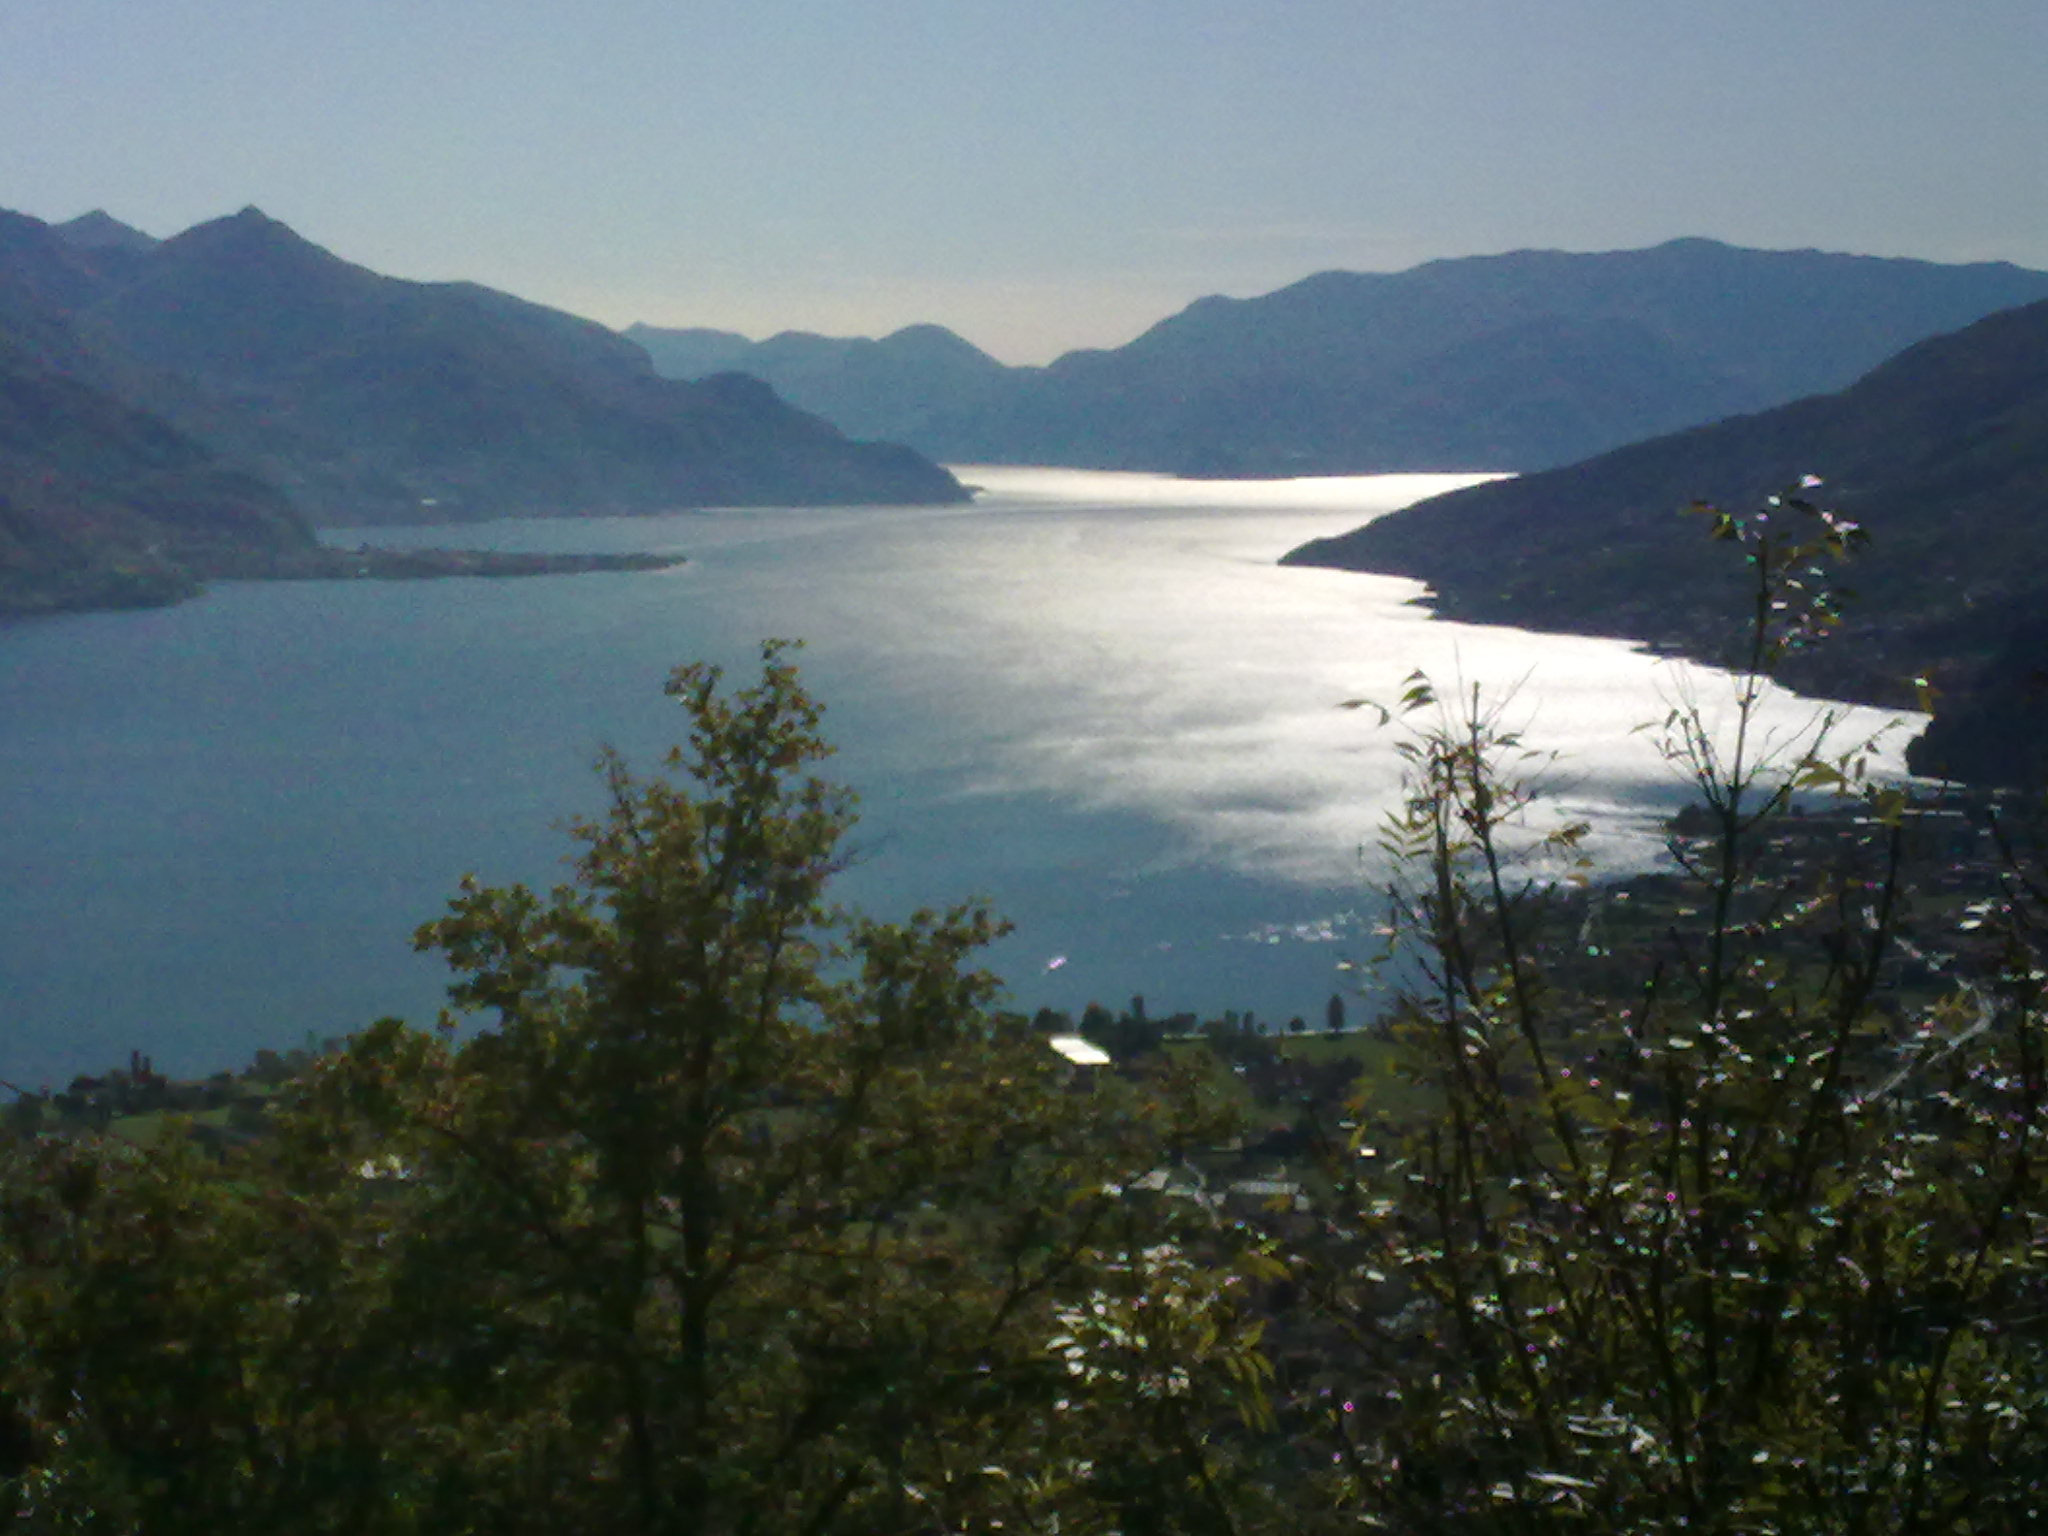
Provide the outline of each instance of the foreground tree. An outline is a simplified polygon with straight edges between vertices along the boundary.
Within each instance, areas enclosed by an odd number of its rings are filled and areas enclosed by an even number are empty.
[[[690,728],[658,777],[638,778],[607,754],[604,812],[581,828],[573,878],[548,894],[470,883],[418,936],[455,970],[454,1002],[485,1027],[424,1034],[386,1020],[290,1091],[254,1161],[214,1177],[141,1168],[79,1198],[66,1240],[14,1244],[35,1282],[11,1287],[9,1386],[27,1395],[41,1440],[14,1511],[51,1529],[755,1532],[1231,1529],[1237,1477],[1216,1432],[1257,1409],[1260,1370],[1227,1235],[1197,1211],[1127,1195],[1132,1176],[1217,1130],[1167,1086],[1078,1079],[1023,1022],[994,1011],[995,982],[972,962],[998,927],[973,906],[882,925],[830,905],[851,798],[814,771],[828,751],[784,647],[769,646],[758,682],[730,691],[713,667],[685,667],[670,681]],[[103,1250],[129,1246],[122,1324]]]
[[[662,778],[636,779],[608,755],[606,813],[579,831],[576,879],[548,895],[472,885],[420,936],[457,970],[456,1002],[495,1015],[494,1027],[460,1047],[381,1026],[320,1082],[308,1114],[334,1132],[373,1126],[407,1212],[393,1255],[397,1289],[448,1386],[434,1517],[497,1530],[580,1528],[696,1532],[954,1529],[1001,1510],[1021,1528],[1104,1505],[1097,1461],[1119,1382],[1156,1408],[1161,1394],[1125,1370],[1075,1379],[1073,1316],[1131,1292],[1142,1252],[1174,1244],[1174,1211],[1133,1208],[1121,1185],[1202,1126],[1175,1122],[1175,1100],[1121,1083],[1074,1084],[1034,1031],[993,1011],[995,981],[971,962],[998,929],[985,910],[964,907],[892,925],[848,918],[827,902],[852,814],[849,795],[812,772],[829,750],[785,652],[770,646],[760,682],[728,694],[715,668],[684,667],[669,684],[691,721]],[[1214,1369],[1186,1360],[1167,1407],[1186,1412],[1189,1434],[1144,1496],[1162,1507],[1215,1504],[1204,1384],[1243,1378],[1228,1286],[1207,1292],[1201,1314]]]
[[[1774,662],[1830,623],[1819,568],[1858,536],[1800,489],[1749,521],[1716,515],[1716,532],[1742,548],[1754,577],[1755,619],[1726,734],[1688,705],[1666,722],[1673,756],[1692,773],[1702,809],[1673,847],[1684,881],[1667,912],[1588,944],[1588,905],[1529,857],[1524,750],[1498,716],[1472,702],[1415,737],[1413,792],[1387,843],[1414,876],[1396,891],[1396,925],[1410,967],[1395,1025],[1427,1114],[1367,1113],[1348,1157],[1352,1240],[1303,1262],[1350,1338],[1350,1379],[1332,1416],[1339,1502],[1350,1518],[1390,1530],[1995,1531],[2036,1525],[2048,1475],[2048,1344],[2041,1130],[2048,1066],[2041,964],[2023,898],[1917,915],[1900,871],[1909,811],[1900,793],[1861,786],[1858,750],[1835,751],[1825,718],[1802,740],[1765,747],[1755,709]],[[1778,834],[1800,788],[1860,793],[1852,835],[1788,855]],[[1976,977],[1951,986],[1930,933],[1934,917],[2000,932]],[[1537,854],[1568,855],[1582,827],[1537,835]]]
[[[360,1180],[339,1172],[298,1179],[263,1146],[221,1157],[170,1131],[147,1145],[118,1134],[34,1138],[0,1146],[0,1402],[7,1410],[11,1456],[0,1476],[0,1508],[22,1532],[369,1531],[406,1528],[387,1519],[406,1500],[392,1473],[427,1395],[390,1351],[369,1348],[392,1300],[378,1241],[383,1213],[365,1204]]]

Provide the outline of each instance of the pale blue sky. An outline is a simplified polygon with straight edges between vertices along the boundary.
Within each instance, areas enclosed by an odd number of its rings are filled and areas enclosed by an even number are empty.
[[[0,0],[0,204],[56,221],[99,206],[159,236],[252,202],[345,257],[406,277],[468,277],[607,321],[872,334],[935,319],[1010,361],[1040,361],[1073,345],[1116,345],[1202,293],[1257,294],[1327,267],[1391,271],[1425,259],[1535,246],[1603,250],[1696,233],[1752,245],[2048,264],[2048,0],[1030,0]]]

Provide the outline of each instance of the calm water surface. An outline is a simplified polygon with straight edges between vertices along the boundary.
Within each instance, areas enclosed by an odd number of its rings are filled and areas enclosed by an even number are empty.
[[[591,756],[606,741],[649,764],[681,722],[660,684],[675,663],[709,657],[746,673],[763,636],[803,637],[806,680],[827,700],[838,774],[861,791],[860,857],[841,894],[877,915],[985,895],[1018,925],[993,959],[1019,1005],[1127,1004],[1316,1018],[1359,949],[1352,932],[1376,872],[1362,854],[1399,784],[1396,736],[1343,700],[1396,697],[1412,670],[1514,696],[1509,714],[1562,762],[1551,774],[1557,812],[1600,817],[1599,857],[1611,868],[1655,858],[1654,818],[1682,795],[1639,725],[1687,693],[1713,707],[1726,681],[1610,642],[1438,624],[1412,604],[1421,588],[1403,580],[1276,567],[1283,551],[1459,481],[1411,476],[1248,485],[1058,470],[968,469],[985,494],[972,507],[741,511],[389,531],[379,541],[527,549],[677,549],[693,559],[671,572],[486,581],[228,585],[169,611],[70,617],[0,631],[0,1077],[33,1087],[146,1050],[169,1072],[205,1071],[391,1014],[431,1019],[445,976],[408,943],[468,870],[490,881],[557,879],[565,818],[595,806]],[[1789,731],[1813,706],[1787,698],[1772,718]]]

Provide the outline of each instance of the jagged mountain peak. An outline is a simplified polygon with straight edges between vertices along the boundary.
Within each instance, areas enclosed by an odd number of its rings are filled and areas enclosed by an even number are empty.
[[[247,205],[236,212],[196,223],[173,237],[173,241],[190,240],[199,237],[219,238],[231,234],[245,238],[258,235],[274,238],[303,239],[289,225],[271,217],[254,205]]]
[[[133,252],[147,252],[160,244],[157,238],[110,215],[103,209],[95,209],[68,221],[52,226],[53,232],[72,246],[90,250],[110,249]]]
[[[302,269],[317,267],[345,268],[358,272],[367,272],[304,237],[289,225],[271,217],[252,205],[232,214],[193,225],[155,247],[157,258],[176,264],[185,261],[251,263],[262,265],[290,263]]]

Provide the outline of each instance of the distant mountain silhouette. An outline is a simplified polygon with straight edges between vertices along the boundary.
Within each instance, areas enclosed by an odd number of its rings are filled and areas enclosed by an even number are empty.
[[[72,244],[89,249],[116,249],[139,253],[153,249],[160,242],[155,238],[112,217],[103,210],[97,209],[54,227],[56,233]]]
[[[687,385],[658,377],[641,349],[599,325],[472,284],[400,282],[339,259],[252,208],[157,242],[98,212],[59,227],[0,210],[0,612],[163,599],[205,574],[322,574],[308,522],[344,524],[723,505],[959,501],[967,494],[951,476],[903,446],[855,442],[740,374]],[[406,561],[402,575],[534,566],[465,557],[461,562]]]
[[[940,325],[912,325],[880,339],[833,338],[792,330],[755,343],[736,333],[703,329],[667,330],[636,324],[624,334],[644,348],[664,376],[688,380],[726,371],[744,372],[768,382],[784,397],[857,437],[944,440],[949,420],[993,397],[1010,379],[1012,370]]]
[[[80,337],[126,366],[138,401],[285,490],[318,523],[454,518],[692,505],[959,499],[958,483],[905,448],[855,443],[763,391],[729,383],[688,385],[658,378],[640,350],[601,326],[468,283],[405,283],[332,256],[253,208],[182,232],[115,271],[102,259],[99,285],[66,305]]]
[[[646,351],[657,371],[666,377],[692,381],[725,371],[751,372],[766,382],[775,383],[764,370],[745,367],[749,355],[760,345],[740,333],[710,328],[666,329],[643,324],[629,326],[623,334]],[[834,347],[829,338],[816,338]]]
[[[1006,369],[932,326],[869,344],[785,336],[737,352],[728,333],[634,331],[666,373],[736,367],[770,380],[794,402],[850,429],[892,437],[949,462],[1035,462],[1215,475],[1284,475],[1419,470],[1529,470],[1559,465],[1645,437],[1841,387],[1901,348],[2004,308],[2048,296],[2048,275],[2000,263],[1954,266],[1807,251],[1769,252],[1686,238],[1645,250],[1584,254],[1542,251],[1436,261],[1396,274],[1325,272],[1256,299],[1204,298],[1117,350],[1071,352],[1047,367]],[[860,347],[889,348],[914,333],[949,338],[952,349],[895,347],[889,372]]]
[[[1718,662],[1741,626],[1743,572],[1680,511],[1698,497],[1741,512],[1807,472],[1824,478],[1814,495],[1867,525],[1872,546],[1841,574],[1855,594],[1843,634],[1793,664],[1792,680],[1843,696],[1906,703],[1911,676],[1934,673],[1949,695],[1935,727],[1914,749],[1916,767],[2011,780],[2043,743],[2039,640],[2048,592],[2048,301],[2013,309],[1909,348],[1843,391],[1627,447],[1571,466],[1444,495],[1290,553],[1287,562],[1410,575],[1431,585],[1437,612],[1459,619],[1643,639]],[[2033,676],[2031,704],[2018,691]]]

